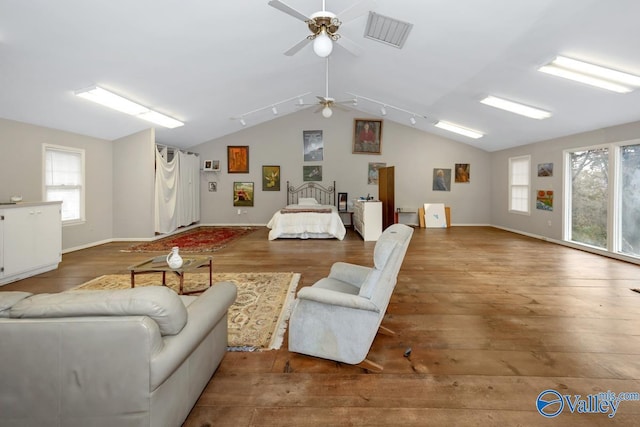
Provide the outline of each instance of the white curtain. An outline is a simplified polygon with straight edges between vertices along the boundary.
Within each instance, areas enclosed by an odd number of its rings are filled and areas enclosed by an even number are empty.
[[[200,204],[199,199],[200,188],[199,171],[199,160],[196,155],[186,154],[178,151],[171,161],[167,161],[167,149],[165,148],[160,152],[156,151],[155,210],[155,232],[165,234],[173,231],[180,227],[199,221]]]

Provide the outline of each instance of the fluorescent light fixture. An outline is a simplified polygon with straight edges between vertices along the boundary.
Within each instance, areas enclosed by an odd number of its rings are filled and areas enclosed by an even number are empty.
[[[102,105],[116,110],[168,128],[183,127],[184,123],[155,111],[117,95],[98,86],[94,86],[89,88],[81,90],[75,92],[75,95],[92,101]]]
[[[632,91],[636,88],[640,87],[640,77],[626,73],[595,65],[562,56],[558,56],[553,61],[546,65],[539,68],[539,71],[587,84],[619,93],[627,93]]]
[[[459,126],[448,122],[438,121],[435,126],[442,129],[475,139],[481,138],[483,135],[482,133],[477,131]]]
[[[492,96],[488,96],[480,101],[481,103],[527,117],[540,120],[541,119],[545,119],[551,117],[551,113],[550,112],[531,107],[511,101]]]

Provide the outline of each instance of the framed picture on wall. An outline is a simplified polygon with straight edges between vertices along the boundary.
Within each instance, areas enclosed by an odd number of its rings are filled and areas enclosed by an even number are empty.
[[[355,119],[354,122],[353,147],[353,154],[381,154],[382,130],[382,120],[374,119]]]
[[[304,159],[304,161],[323,161],[323,150],[324,146],[323,141],[323,130],[309,130],[307,131],[303,131]]]
[[[267,166],[262,166],[262,191],[280,191],[280,166],[275,166],[271,165]]]
[[[469,183],[470,181],[470,164],[455,164],[455,183]]]
[[[313,166],[303,166],[303,181],[322,181],[322,166],[318,165]]]
[[[249,146],[227,146],[228,162],[228,173],[249,173]]]
[[[386,167],[386,163],[380,163],[370,162],[368,165],[367,180],[367,184],[372,185],[377,185],[378,183],[378,169]]]
[[[254,182],[233,182],[233,194],[234,206],[254,206]]]

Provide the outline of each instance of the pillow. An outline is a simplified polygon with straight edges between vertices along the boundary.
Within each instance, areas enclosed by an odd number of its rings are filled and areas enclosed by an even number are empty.
[[[316,199],[314,198],[299,198],[298,201],[298,205],[318,205],[318,203]]]
[[[11,307],[20,301],[34,294],[28,292],[14,291],[5,291],[0,293],[0,318],[8,318]]]
[[[17,303],[11,308],[10,317],[15,318],[51,318],[97,316],[148,316],[158,324],[162,336],[178,334],[187,323],[187,311],[184,304],[178,295],[172,289],[162,286],[142,287],[108,291],[71,291],[53,294],[38,294]]]

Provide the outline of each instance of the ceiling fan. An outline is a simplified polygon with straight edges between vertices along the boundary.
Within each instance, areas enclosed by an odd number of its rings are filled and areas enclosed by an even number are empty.
[[[300,106],[317,105],[319,106],[314,112],[316,113],[322,111],[322,115],[326,118],[330,118],[332,116],[333,112],[332,108],[340,109],[345,111],[349,110],[342,105],[349,104],[355,101],[351,99],[342,101],[337,101],[333,98],[329,96],[329,58],[326,58],[325,96],[315,96],[319,99],[317,104],[296,104]]]
[[[355,43],[337,33],[340,27],[343,23],[356,18],[364,14],[369,10],[375,8],[375,1],[371,0],[363,0],[357,3],[337,14],[325,10],[325,0],[323,0],[322,11],[316,12],[307,17],[303,14],[279,0],[272,0],[267,3],[273,7],[279,10],[305,22],[312,34],[308,36],[304,39],[285,52],[285,55],[292,56],[313,40],[313,47],[316,54],[321,57],[326,57],[331,54],[333,47],[332,41],[336,41],[340,38],[340,46],[357,57],[362,49]]]

